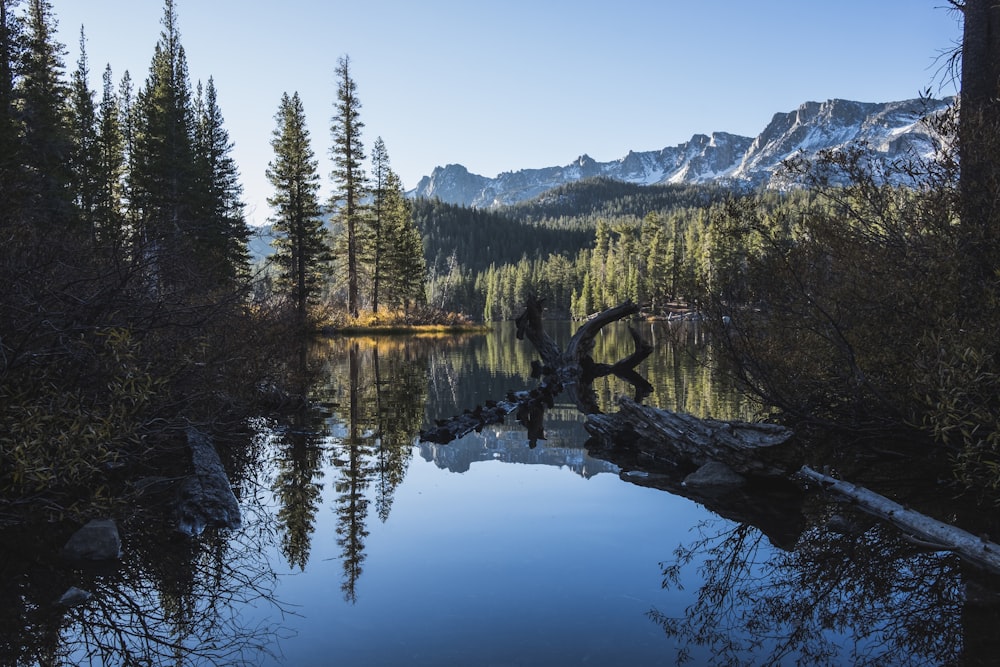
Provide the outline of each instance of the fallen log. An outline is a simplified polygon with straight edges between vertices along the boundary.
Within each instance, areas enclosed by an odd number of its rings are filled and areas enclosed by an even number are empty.
[[[644,406],[640,402],[652,389],[651,385],[634,370],[654,349],[630,328],[635,346],[634,353],[613,364],[597,363],[591,357],[595,337],[604,326],[638,313],[641,307],[629,301],[594,315],[576,331],[563,351],[544,330],[542,324],[542,301],[532,297],[526,301],[525,311],[516,319],[517,339],[530,341],[543,360],[538,369],[542,378],[539,387],[531,391],[508,395],[507,400],[477,407],[449,420],[438,421],[435,427],[420,433],[422,441],[444,444],[489,424],[501,422],[510,413],[516,411],[519,420],[527,429],[531,444],[544,437],[541,424],[544,410],[553,404],[555,396],[564,391],[582,413],[588,415],[587,427],[591,434],[605,440],[603,449],[616,442],[641,442],[651,457],[699,466],[710,460],[721,461],[740,474],[761,477],[788,476],[801,462],[790,463],[787,451],[777,448],[792,437],[792,431],[776,425],[710,420]],[[595,379],[611,373],[631,383],[635,389],[635,399],[623,398],[615,415],[602,415],[591,384]]]
[[[531,391],[511,392],[504,401],[487,401],[485,405],[479,405],[449,419],[437,420],[435,426],[421,431],[419,435],[421,441],[445,445],[474,431],[479,432],[487,425],[502,423],[509,414],[516,411],[518,419],[527,428],[533,447],[536,439],[545,439],[540,433],[540,417],[544,410],[554,404],[554,398],[562,388],[549,385],[544,385]]]
[[[758,477],[786,477],[799,465],[795,449],[785,444],[794,436],[791,430],[776,424],[708,419],[643,405],[627,397],[620,397],[618,413],[610,414],[589,414],[585,427],[591,434],[612,442],[629,442],[652,458],[700,466],[710,461],[722,462],[740,474]]]
[[[819,472],[804,465],[797,474],[801,477],[817,483],[823,488],[836,493],[856,503],[859,508],[891,523],[909,536],[937,550],[953,552],[968,562],[992,573],[1000,574],[1000,545],[989,540],[988,535],[976,536],[956,526],[939,521],[902,505],[870,490]]]
[[[190,426],[186,431],[187,442],[191,453],[193,474],[185,478],[181,485],[176,509],[179,531],[191,536],[199,536],[208,526],[231,529],[240,528],[241,522],[239,504],[230,484],[225,470],[208,435]]]
[[[640,306],[630,302],[603,311],[583,324],[576,332],[564,353],[542,327],[543,301],[530,296],[522,314],[515,320],[517,339],[530,341],[541,357],[542,363],[536,365],[534,375],[541,378],[539,386],[530,391],[512,392],[502,401],[490,401],[446,420],[437,420],[434,427],[421,431],[420,439],[425,442],[445,444],[488,425],[503,422],[507,415],[515,411],[519,421],[527,430],[531,446],[544,437],[542,421],[545,410],[553,406],[555,397],[565,390],[575,405],[585,414],[599,411],[591,384],[596,378],[614,374],[634,384],[639,399],[653,388],[633,370],[652,352],[652,347],[643,341],[633,329],[632,334],[637,349],[628,357],[612,365],[595,363],[589,355],[594,346],[594,338],[603,326],[639,312]]]

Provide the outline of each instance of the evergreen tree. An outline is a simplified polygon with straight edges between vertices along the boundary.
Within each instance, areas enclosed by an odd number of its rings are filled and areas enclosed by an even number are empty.
[[[96,172],[95,177],[97,189],[94,211],[97,224],[97,236],[99,245],[107,251],[116,262],[123,259],[122,252],[126,235],[123,202],[123,191],[125,168],[125,149],[124,136],[121,124],[121,106],[113,84],[111,67],[107,66],[103,75],[103,90],[97,118]]]
[[[99,155],[97,112],[94,101],[94,94],[89,85],[89,67],[86,49],[86,40],[83,28],[80,30],[80,54],[76,70],[72,75],[70,95],[71,101],[71,127],[73,143],[70,158],[73,197],[79,218],[84,228],[90,232],[93,241],[96,246],[98,233],[97,206],[99,195],[98,167]]]
[[[407,309],[413,304],[426,304],[427,270],[423,240],[419,231],[413,220],[411,203],[405,196],[402,183],[394,173],[392,173],[394,183],[391,189],[394,193],[391,200],[391,207],[397,211],[393,216],[397,224],[393,235],[395,242],[391,245],[393,298],[393,303],[402,305]]]
[[[65,48],[55,40],[57,25],[49,0],[29,0],[27,15],[27,45],[18,82],[19,86],[18,95],[22,122],[23,140],[21,156],[29,179],[27,186],[29,199],[26,210],[34,217],[36,224],[63,226],[69,224],[72,216],[69,159],[72,143],[67,111],[69,94],[63,78]]]
[[[374,144],[372,155],[372,198],[365,258],[370,270],[372,289],[372,309],[375,313],[383,303],[405,306],[423,297],[426,268],[422,240],[412,220],[411,206],[405,196],[400,178],[390,167],[388,152],[380,136]]]
[[[177,288],[190,281],[194,268],[191,263],[193,249],[188,236],[194,225],[192,206],[198,201],[195,177],[193,135],[194,122],[185,52],[181,44],[173,0],[165,0],[162,32],[156,46],[146,84],[136,97],[134,113],[134,144],[130,174],[132,205],[138,218],[141,253],[149,265],[149,275],[154,289]]]
[[[15,196],[19,194],[24,175],[21,169],[21,160],[20,125],[15,95],[15,76],[17,64],[21,57],[21,38],[22,26],[12,10],[16,0],[0,0],[0,198],[4,203],[5,211],[0,217],[0,228],[17,216],[20,208],[15,201]]]
[[[344,55],[338,61],[336,72],[338,86],[334,117],[331,126],[333,145],[331,150],[334,164],[332,175],[335,190],[333,195],[334,205],[339,206],[339,214],[346,237],[346,263],[348,294],[348,309],[351,315],[357,316],[359,312],[359,277],[360,234],[364,213],[363,199],[367,193],[366,178],[363,169],[364,152],[361,134],[364,125],[360,120],[360,104],[355,83],[350,74],[350,58]]]
[[[224,127],[213,78],[209,78],[203,94],[199,83],[196,110],[195,148],[199,175],[199,190],[205,199],[198,213],[201,223],[196,232],[196,238],[202,251],[208,255],[214,266],[217,279],[230,280],[246,276],[249,271],[249,229],[245,221],[242,192],[237,165],[231,155],[233,145]]]
[[[137,246],[140,233],[140,212],[138,207],[134,177],[136,160],[136,107],[135,90],[130,74],[126,69],[119,86],[118,98],[119,114],[119,121],[124,152],[124,167],[125,177],[123,181],[124,214],[127,227],[131,235],[131,239]]]
[[[381,290],[391,269],[388,260],[391,242],[390,231],[393,224],[390,218],[391,197],[395,190],[390,187],[391,173],[388,153],[382,138],[378,137],[375,142],[372,153],[372,199],[367,242],[363,255],[370,268],[372,289],[371,306],[372,311],[377,314],[380,306]]]
[[[276,158],[268,164],[267,177],[274,189],[274,195],[267,200],[277,213],[270,219],[278,236],[274,243],[276,248],[275,259],[279,271],[278,284],[289,293],[294,303],[300,323],[306,322],[308,304],[315,302],[327,271],[330,253],[318,198],[319,184],[318,165],[311,147],[303,106],[297,92],[290,98],[286,92],[282,98],[276,117],[277,127],[273,133],[271,143]]]

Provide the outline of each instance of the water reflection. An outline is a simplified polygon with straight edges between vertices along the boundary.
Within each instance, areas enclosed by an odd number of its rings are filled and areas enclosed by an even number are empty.
[[[967,570],[952,556],[922,550],[884,526],[845,507],[808,497],[793,485],[708,494],[684,486],[684,471],[663,462],[631,458],[627,449],[600,450],[587,436],[575,405],[559,397],[545,415],[544,439],[534,449],[513,418],[443,446],[415,441],[421,428],[492,398],[531,388],[532,349],[506,325],[487,335],[440,338],[338,338],[305,347],[290,365],[290,394],[303,398],[255,423],[254,435],[226,458],[244,511],[243,529],[193,539],[174,533],[168,516],[137,509],[122,524],[127,546],[120,568],[82,570],[39,555],[56,552],[64,537],[35,530],[4,534],[0,566],[0,664],[276,664],[287,649],[290,664],[326,664],[337,649],[346,664],[478,664],[490,650],[508,650],[510,662],[550,666],[589,659],[634,664],[987,664],[1000,653],[995,583]],[[704,417],[752,419],[755,407],[725,386],[705,362],[713,348],[697,328],[641,323],[641,334],[659,350],[639,368],[655,389],[646,402]],[[596,338],[595,360],[613,361],[629,354],[633,345],[624,326],[609,326]],[[613,412],[618,394],[631,392],[629,384],[609,375],[593,383],[600,409]],[[52,604],[71,584],[92,592],[90,601],[70,609]],[[551,334],[564,345],[574,327],[556,322]],[[519,525],[503,523],[513,512]]]
[[[281,537],[281,550],[289,565],[304,571],[309,559],[316,516],[320,508],[323,486],[325,450],[323,444],[322,415],[308,407],[301,407],[289,416],[288,425],[276,430],[274,458],[275,476],[273,490],[279,505],[277,519]]]
[[[175,531],[176,519],[155,496],[138,502],[118,526],[124,536],[122,561],[97,565],[71,564],[58,558],[59,547],[76,526],[9,529],[2,534],[4,555],[0,563],[0,665],[151,665],[172,664],[225,665],[249,663],[273,651],[283,631],[275,624],[247,623],[240,613],[241,606],[263,604],[281,608],[274,595],[276,578],[260,546],[267,543],[269,535],[251,527],[231,534],[209,530],[194,539]],[[84,592],[75,601],[64,604],[57,602],[71,586]],[[255,520],[254,503],[247,502],[248,516]]]
[[[332,407],[333,422],[330,429],[329,456],[336,472],[334,480],[337,543],[340,548],[343,571],[342,591],[346,600],[353,602],[357,599],[356,585],[363,571],[370,506],[369,491],[373,492],[376,515],[383,522],[389,518],[395,490],[403,480],[412,451],[413,438],[422,423],[427,395],[427,344],[417,339],[403,338],[363,339],[330,339],[314,350],[323,360],[323,382],[317,388],[317,395]]]
[[[688,569],[696,568],[702,579],[695,602],[681,612],[652,609],[648,616],[681,646],[676,663],[712,664],[779,665],[787,663],[825,665],[996,665],[996,624],[1000,619],[994,594],[987,595],[983,576],[966,570],[955,555],[921,551],[893,530],[864,515],[837,514],[807,529],[792,552],[762,548],[763,534],[747,524],[708,524],[700,526],[696,538],[678,547],[672,559],[662,564],[665,589],[680,587]]]

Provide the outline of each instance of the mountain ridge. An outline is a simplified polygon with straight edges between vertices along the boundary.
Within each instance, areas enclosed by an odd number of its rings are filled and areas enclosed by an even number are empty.
[[[624,157],[607,162],[598,162],[585,153],[566,165],[510,171],[491,178],[472,173],[460,163],[437,167],[407,194],[412,197],[437,198],[448,203],[479,208],[491,208],[515,204],[532,199],[555,187],[592,177],[605,177],[637,184],[693,184],[720,183],[756,187],[775,187],[781,182],[775,175],[783,161],[799,153],[811,158],[822,150],[836,150],[857,142],[866,142],[888,161],[906,154],[929,155],[935,150],[935,136],[923,120],[946,109],[954,103],[954,98],[940,99],[922,98],[880,103],[833,99],[822,102],[805,102],[791,112],[778,112],[755,138],[720,131],[709,134],[694,134],[690,140],[658,150],[644,151],[629,150]]]

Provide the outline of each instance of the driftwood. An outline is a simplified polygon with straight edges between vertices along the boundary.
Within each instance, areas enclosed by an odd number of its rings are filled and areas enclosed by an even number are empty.
[[[799,476],[817,483],[826,490],[835,492],[857,504],[863,510],[891,523],[923,546],[937,550],[953,552],[968,562],[992,573],[1000,574],[1000,545],[989,540],[988,536],[976,536],[953,525],[942,522],[903,506],[868,489],[829,476],[804,465],[798,472]]]
[[[545,409],[554,405],[554,398],[561,388],[551,385],[544,385],[531,391],[511,392],[504,401],[487,401],[485,405],[479,405],[449,419],[437,420],[434,427],[420,432],[420,439],[425,442],[440,444],[446,444],[473,431],[480,432],[486,425],[502,423],[511,412],[517,411],[519,420],[528,429],[531,440],[544,439],[538,432],[538,419]]]
[[[793,435],[789,429],[775,424],[704,419],[685,414],[643,405],[627,397],[619,399],[619,411],[614,414],[591,414],[585,426],[591,434],[615,442],[634,442],[635,446],[646,451],[650,457],[688,463],[699,466],[711,461],[720,461],[742,475],[769,477],[785,477],[797,466],[793,448],[784,446]]]
[[[529,297],[524,313],[516,319],[518,340],[528,339],[540,354],[542,362],[536,365],[533,375],[540,378],[539,385],[530,391],[512,392],[502,401],[490,401],[449,419],[437,421],[435,426],[420,433],[421,441],[445,444],[488,425],[502,422],[509,413],[515,412],[518,420],[527,430],[531,446],[544,437],[542,422],[545,410],[553,406],[555,397],[565,391],[584,414],[599,412],[591,384],[595,378],[615,374],[632,383],[640,399],[651,391],[651,385],[635,372],[635,367],[653,351],[633,329],[632,334],[637,349],[630,356],[612,365],[595,363],[591,357],[595,337],[603,326],[640,312],[639,306],[630,302],[602,312],[589,319],[577,330],[564,352],[542,328],[542,301]]]
[[[787,450],[780,448],[792,435],[791,431],[775,425],[716,421],[644,406],[640,402],[653,388],[634,370],[653,350],[634,329],[630,329],[635,345],[634,353],[613,364],[595,363],[591,356],[596,335],[608,324],[638,314],[640,306],[627,302],[592,316],[573,335],[565,350],[561,349],[542,328],[542,301],[529,297],[524,311],[516,320],[518,339],[530,341],[542,358],[535,371],[541,379],[538,387],[532,391],[508,395],[505,401],[491,402],[448,420],[439,421],[435,427],[421,433],[421,439],[428,442],[446,443],[489,424],[501,422],[509,414],[516,411],[518,420],[527,428],[531,444],[544,437],[542,419],[545,409],[553,405],[555,396],[565,391],[580,411],[588,416],[587,428],[591,434],[603,440],[599,447],[606,450],[615,443],[640,444],[649,457],[697,467],[711,460],[721,461],[740,474],[754,476],[786,476],[798,467],[797,463],[789,467]],[[617,414],[603,415],[599,409],[592,386],[593,380],[611,373],[633,384],[635,399],[622,398]]]
[[[208,526],[235,529],[240,527],[241,519],[239,505],[228,479],[227,475],[209,436],[192,427],[186,430],[188,446],[190,450],[194,472],[184,480],[179,491],[179,497],[176,509],[179,531],[192,536],[200,535]]]

